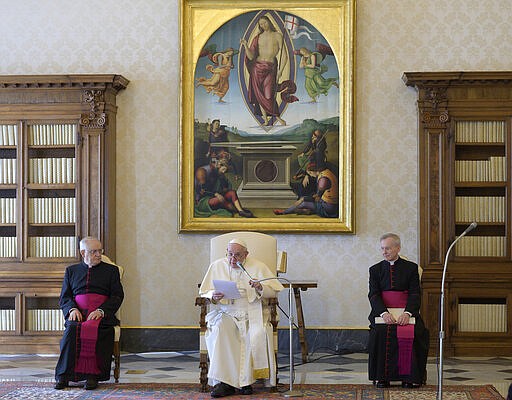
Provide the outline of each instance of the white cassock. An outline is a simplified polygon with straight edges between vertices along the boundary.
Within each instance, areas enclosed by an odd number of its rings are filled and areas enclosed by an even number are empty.
[[[210,361],[208,376],[210,386],[221,382],[240,388],[254,383],[256,379],[266,379],[269,386],[276,386],[276,367],[272,326],[270,322],[270,314],[266,299],[276,297],[279,291],[284,289],[280,282],[275,279],[262,282],[263,290],[260,294],[249,285],[249,277],[239,268],[232,268],[225,257],[214,262],[210,265],[199,289],[200,296],[211,299],[215,290],[213,280],[226,280],[236,282],[242,298],[234,300],[222,299],[217,305],[212,305],[212,310],[206,315],[207,329],[205,336],[206,344]],[[275,277],[264,263],[256,259],[247,257],[244,266],[251,277],[256,280]]]

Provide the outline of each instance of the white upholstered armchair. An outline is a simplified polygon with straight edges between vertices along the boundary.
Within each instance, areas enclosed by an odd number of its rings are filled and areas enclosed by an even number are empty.
[[[286,269],[286,256],[278,252],[277,247],[277,240],[273,237],[269,235],[256,232],[247,232],[243,231],[223,234],[212,238],[210,242],[210,263],[225,256],[227,247],[229,241],[235,238],[242,239],[247,243],[248,249],[250,255],[265,263],[273,273],[277,276],[277,272],[284,272]],[[207,328],[205,318],[208,311],[209,300],[203,297],[196,297],[196,306],[200,306],[200,318],[199,322],[200,330],[200,376],[201,390],[205,393],[208,389],[208,357],[205,337],[205,333]],[[273,328],[274,348],[277,356],[277,325],[278,321],[277,316],[277,298],[273,298],[269,300],[268,306],[270,310],[271,322]],[[276,383],[277,381],[277,371],[276,373]]]

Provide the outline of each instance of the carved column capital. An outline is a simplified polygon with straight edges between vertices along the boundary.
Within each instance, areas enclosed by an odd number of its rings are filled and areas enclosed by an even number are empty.
[[[421,122],[425,129],[437,129],[446,130],[450,117],[447,105],[448,101],[447,96],[447,87],[436,87],[434,88],[426,88],[422,91],[420,99],[418,100]]]
[[[104,90],[98,90],[88,89],[82,91],[82,103],[88,104],[90,108],[89,112],[81,114],[80,124],[88,128],[99,128],[103,129],[106,125],[107,119],[105,111],[105,107]]]

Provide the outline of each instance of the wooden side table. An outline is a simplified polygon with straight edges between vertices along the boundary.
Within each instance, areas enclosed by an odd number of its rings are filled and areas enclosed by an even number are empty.
[[[302,307],[301,295],[301,291],[305,291],[310,288],[317,288],[318,284],[317,281],[298,280],[296,281],[291,281],[292,288],[294,293],[297,315],[297,321],[299,340],[301,346],[302,358],[302,362],[307,362],[308,352],[308,347],[305,335],[305,325],[303,312]]]

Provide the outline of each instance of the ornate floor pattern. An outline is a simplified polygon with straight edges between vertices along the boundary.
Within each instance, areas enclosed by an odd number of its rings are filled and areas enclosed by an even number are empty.
[[[87,391],[76,388],[70,388],[60,391],[54,390],[51,382],[4,382],[0,387],[0,400],[58,400],[62,399],[87,400],[163,400],[171,399],[180,400],[211,400],[210,393],[204,393],[199,390],[199,383],[107,383],[100,385],[95,391]],[[294,386],[293,396],[314,400],[435,400],[437,392],[436,387],[429,385],[413,390],[398,388],[380,389],[370,384],[308,384]],[[443,399],[450,400],[504,400],[492,385],[479,386],[475,385],[444,385]],[[230,400],[273,400],[292,395],[286,388],[279,387],[277,391],[271,391],[260,384],[253,385],[254,392],[249,396],[245,396],[239,393],[229,396]]]
[[[121,382],[130,383],[197,383],[199,372],[198,365],[199,353],[195,351],[189,352],[174,352],[123,354],[121,358]],[[295,360],[293,384],[312,384],[319,383],[368,384],[367,371],[367,354],[361,353],[339,355],[310,353],[308,364],[302,364],[299,355]],[[492,384],[504,398],[512,381],[512,357],[457,357],[459,358],[444,358],[444,385],[479,385]],[[0,381],[25,381],[54,382],[54,369],[57,359],[56,355],[0,355]],[[279,356],[279,379],[282,384],[289,384],[289,356],[284,354]],[[437,359],[429,359],[427,385],[437,385]]]

